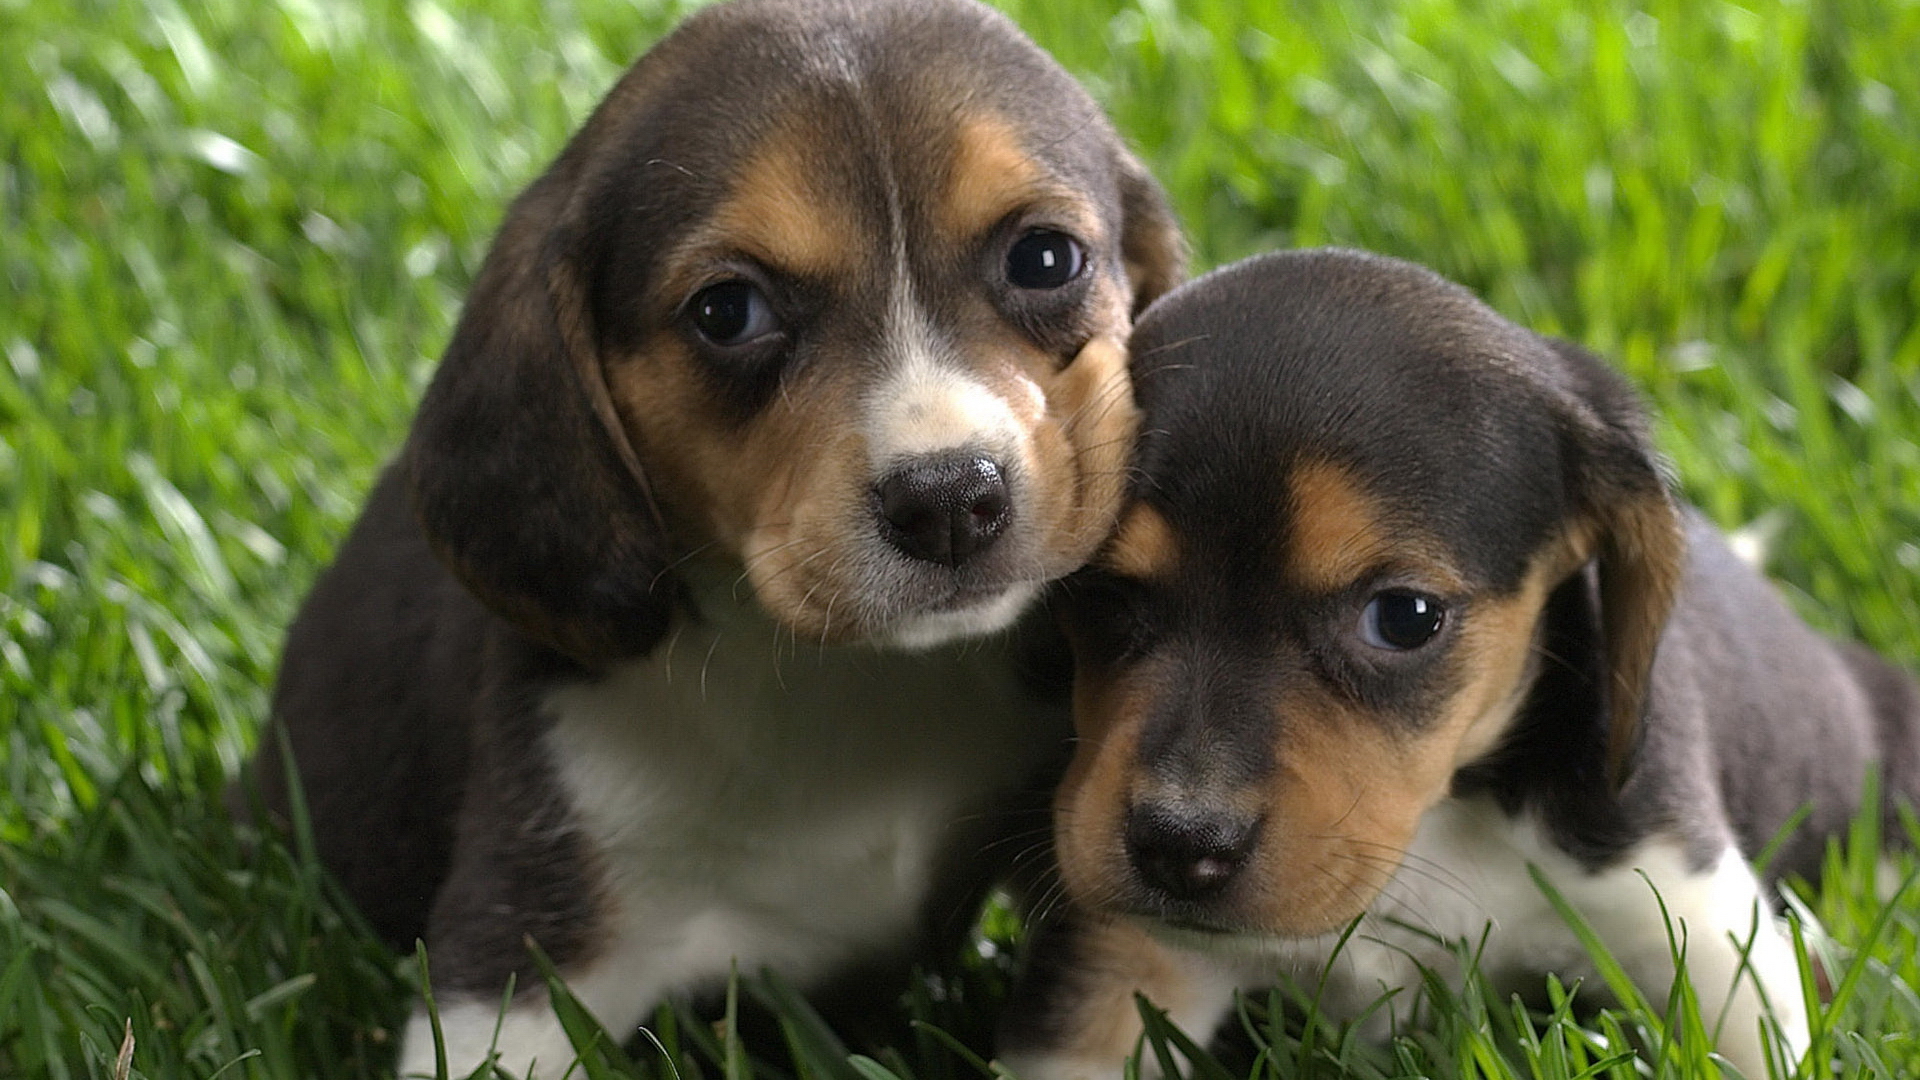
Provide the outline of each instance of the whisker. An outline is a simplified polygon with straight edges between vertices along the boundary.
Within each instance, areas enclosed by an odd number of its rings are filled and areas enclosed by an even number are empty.
[[[716,630],[711,644],[707,652],[701,668],[699,680],[701,698],[703,702],[707,700],[707,675],[713,658],[723,636],[723,631]]]
[[[833,548],[823,545],[819,550],[803,559],[790,563],[764,578],[760,583],[762,587],[775,581],[781,576],[803,568],[814,560],[830,552]],[[732,587],[734,600],[740,599],[738,592],[739,586],[748,577],[748,571],[744,570],[735,580]],[[762,557],[770,555],[774,552],[801,542],[797,540],[762,553]]]
[[[663,672],[664,681],[670,685],[672,681],[672,661],[675,648],[685,627],[685,621],[676,621],[662,656]]]
[[[1178,349],[1197,342],[1211,340],[1212,334],[1204,333],[1166,343],[1151,349],[1141,351],[1134,354],[1134,358],[1143,358]],[[1191,363],[1181,365],[1168,365],[1156,368],[1151,374],[1167,370],[1192,368]]]
[[[694,548],[665,566],[650,580],[647,591],[650,594],[663,578],[672,571],[685,564],[710,548],[714,547],[719,542],[716,540],[695,546]]]
[[[1357,808],[1363,796],[1363,793],[1356,793],[1354,801],[1345,812],[1328,827],[1336,830]],[[1343,837],[1335,836],[1329,836],[1325,839],[1338,839]]]
[[[1309,834],[1308,838],[1321,841],[1332,841],[1352,846],[1379,849],[1389,854],[1375,855],[1359,852],[1379,861],[1413,869],[1420,869],[1438,883],[1443,883],[1456,890],[1466,899],[1472,899],[1470,883],[1441,862],[1394,845],[1347,834]]]
[[[783,693],[788,691],[782,672],[780,660],[780,639],[783,629],[781,623],[777,620],[772,623],[772,639],[769,658],[777,685]]]
[[[1130,380],[1123,378],[1115,378],[1101,388],[1060,421],[1062,431],[1069,432],[1075,429],[1087,411],[1100,404],[1105,406],[1100,414],[1101,418],[1126,395],[1130,395],[1132,388]]]

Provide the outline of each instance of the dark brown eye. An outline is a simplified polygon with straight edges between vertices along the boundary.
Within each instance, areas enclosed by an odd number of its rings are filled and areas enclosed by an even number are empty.
[[[1419,648],[1436,636],[1444,623],[1445,607],[1434,597],[1409,591],[1391,590],[1375,594],[1362,612],[1358,629],[1361,639],[1373,647],[1398,651],[1407,651]]]
[[[689,310],[693,324],[698,333],[711,344],[722,347],[733,347],[747,344],[780,330],[780,323],[769,302],[760,289],[746,281],[732,280],[706,287],[693,297]]]
[[[1014,243],[1008,252],[1006,263],[1007,281],[1019,288],[1033,290],[1047,290],[1059,288],[1077,278],[1084,268],[1085,255],[1078,242],[1067,234],[1051,230],[1035,229],[1027,233]]]

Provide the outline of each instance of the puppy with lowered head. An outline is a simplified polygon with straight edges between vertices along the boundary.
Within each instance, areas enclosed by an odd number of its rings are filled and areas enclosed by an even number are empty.
[[[1077,909],[1040,943],[1023,1007],[1010,1017],[1006,1059],[1025,1080],[1116,1076],[1140,1029],[1131,998],[1143,991],[1201,1039],[1221,1022],[1236,988],[1327,975],[1326,1007],[1351,1016],[1391,989],[1419,990],[1417,963],[1448,971],[1447,942],[1487,940],[1478,964],[1501,992],[1539,993],[1541,973],[1592,974],[1586,955],[1527,872],[1536,865],[1657,1001],[1673,976],[1664,901],[1719,1050],[1747,1076],[1767,1076],[1763,1027],[1790,1063],[1809,1039],[1795,961],[1771,914],[1771,886],[1784,874],[1816,875],[1824,846],[1855,814],[1868,766],[1878,764],[1896,801],[1920,801],[1920,693],[1908,677],[1865,650],[1810,631],[1704,519],[1668,495],[1636,396],[1600,359],[1507,322],[1460,287],[1410,263],[1345,250],[1265,255],[1210,274],[1160,300],[1131,340],[1142,431],[1130,506],[1094,566],[1061,588],[1074,651],[1077,751],[1056,803],[1060,869]],[[1760,875],[1749,862],[1804,805],[1811,811]],[[1363,926],[1329,967],[1336,937],[1358,915]]]
[[[558,1076],[573,1058],[522,943],[536,941],[606,1028],[623,1037],[665,997],[714,991],[731,972],[772,967],[808,989],[848,988],[882,1000],[911,962],[962,941],[977,902],[1033,822],[1015,814],[1066,744],[1066,714],[1028,690],[1001,640],[1043,583],[1079,567],[1112,527],[1135,420],[1122,350],[1132,313],[1181,276],[1183,247],[1161,194],[1080,87],[1001,15],[967,0],[741,0],[697,13],[641,59],[508,213],[402,450],[291,628],[257,780],[269,809],[287,814],[282,754],[300,777],[320,855],[381,933],[399,948],[424,935],[452,1068],[465,1073],[487,1054],[508,979],[519,981],[496,1038],[504,1065]],[[416,1011],[403,1041],[402,1071],[431,1071],[435,1051],[424,1012]]]

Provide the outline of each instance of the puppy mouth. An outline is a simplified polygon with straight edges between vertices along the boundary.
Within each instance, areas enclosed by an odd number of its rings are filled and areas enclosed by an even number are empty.
[[[1198,934],[1210,936],[1227,936],[1240,934],[1244,932],[1228,926],[1185,917],[1170,917],[1151,920],[1167,930],[1183,934]]]
[[[1290,944],[1292,939],[1271,933],[1193,919],[1147,916],[1134,919],[1152,937],[1171,947],[1185,951],[1229,957],[1242,957],[1254,954],[1265,954],[1283,950]]]
[[[1039,583],[1014,581],[993,587],[956,585],[944,598],[920,605],[896,617],[871,637],[878,644],[911,650],[931,648],[965,638],[977,637],[1004,629],[1015,621],[1039,591]]]
[[[919,650],[995,633],[1011,626],[1039,593],[1046,578],[1018,546],[959,567],[904,558],[878,534],[868,534],[848,546],[821,544],[788,563],[745,555],[749,579],[767,613],[801,637],[845,645],[865,644]],[[726,594],[739,600],[737,584]]]
[[[1269,937],[1273,935],[1243,924],[1227,915],[1220,909],[1203,903],[1157,900],[1147,900],[1121,904],[1114,909],[1115,913],[1140,924],[1152,932],[1226,939],[1239,937],[1260,936]]]

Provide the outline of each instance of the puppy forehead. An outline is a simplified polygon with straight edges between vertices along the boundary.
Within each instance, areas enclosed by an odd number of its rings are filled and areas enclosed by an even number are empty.
[[[1288,576],[1311,589],[1333,590],[1359,577],[1384,556],[1391,546],[1385,511],[1379,500],[1362,486],[1350,470],[1323,460],[1310,460],[1294,466],[1287,479],[1288,498],[1279,525],[1289,536],[1286,559]]]
[[[904,262],[929,285],[970,269],[984,230],[1025,204],[1055,198],[1067,206],[1065,225],[1087,224],[1085,240],[1115,227],[1114,136],[1096,106],[1068,74],[997,10],[969,0],[736,0],[698,11],[647,54],[610,94],[573,149],[601,220],[618,224],[592,240],[610,271],[597,302],[610,321],[658,320],[677,308],[706,278],[724,276],[728,258],[762,262],[849,290],[882,286]]]
[[[1300,533],[1298,548],[1319,554],[1299,576],[1324,583],[1354,574],[1369,552],[1405,545],[1418,532],[1471,577],[1504,587],[1519,581],[1533,552],[1557,533],[1570,513],[1563,421],[1550,407],[1553,359],[1545,345],[1424,270],[1352,253],[1312,252],[1259,257],[1198,280],[1156,303],[1138,325],[1132,341],[1136,390],[1144,415],[1140,468],[1160,490],[1187,491],[1177,523],[1203,520],[1215,534],[1247,528],[1247,504],[1262,499],[1277,509],[1258,522],[1274,538]],[[1235,549],[1255,547],[1243,533]]]
[[[1097,244],[1104,238],[1103,216],[1084,185],[1069,181],[1064,163],[1051,162],[1029,148],[1039,142],[1010,115],[979,106],[962,114],[945,109],[871,108],[839,85],[793,96],[782,110],[762,118],[750,138],[734,137],[736,161],[716,170],[721,177],[718,201],[669,257],[665,291],[673,297],[698,284],[715,263],[742,257],[782,273],[848,285],[924,263],[932,246],[942,264],[957,256],[971,269],[965,253],[1010,216],[1032,209],[1042,209],[1047,220]]]

